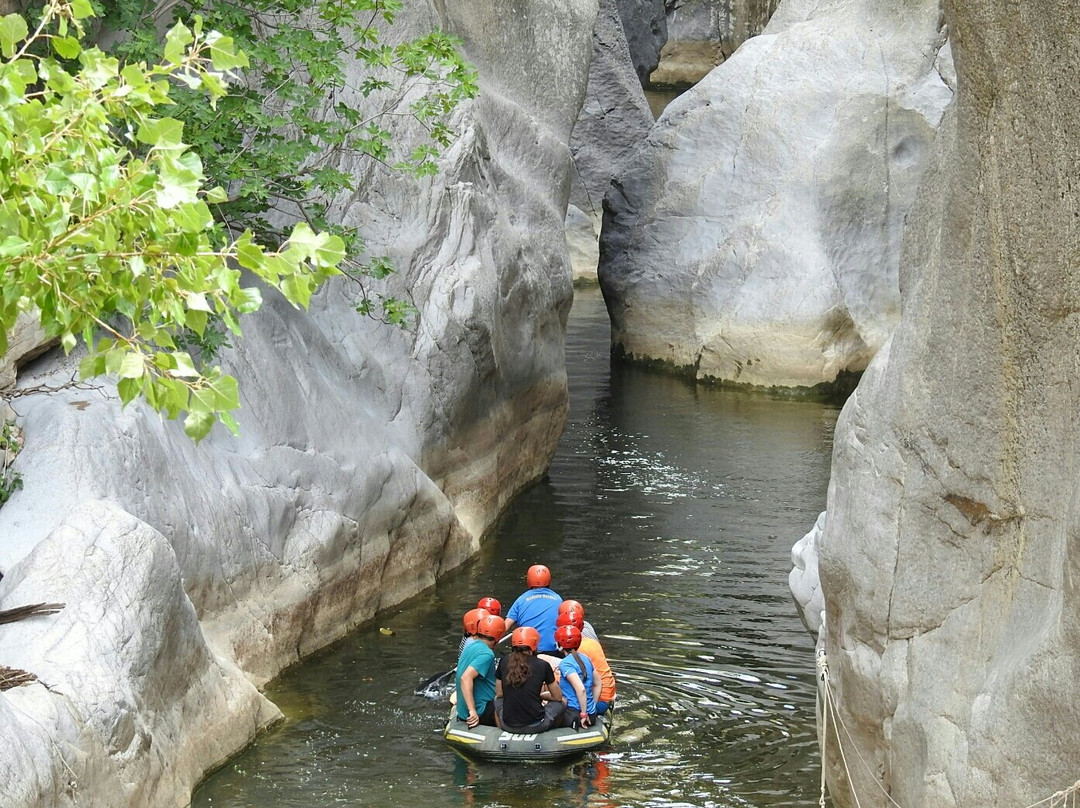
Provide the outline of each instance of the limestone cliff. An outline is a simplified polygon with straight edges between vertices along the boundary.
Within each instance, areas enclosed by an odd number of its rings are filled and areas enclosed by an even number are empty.
[[[1018,6],[986,0],[947,1],[946,18],[956,60],[957,90],[905,234],[902,268],[903,309],[900,326],[868,370],[837,425],[827,523],[817,542],[826,616],[825,640],[837,706],[870,770],[848,756],[859,803],[865,806],[1021,806],[1039,802],[1077,781],[1080,641],[1078,513],[1080,378],[1080,204],[1076,174],[1080,132],[1080,10],[1071,0],[1033,0]],[[836,804],[854,805],[835,745],[827,762]]]
[[[809,386],[834,380],[841,371],[861,371],[894,327],[899,311],[897,271],[901,229],[951,90],[947,84],[951,67],[936,0],[786,0],[762,35],[749,39],[728,60],[668,107],[643,145],[626,164],[607,197],[601,245],[600,280],[613,321],[613,344],[631,357],[658,361],[694,373],[697,378],[760,385]]]
[[[402,332],[357,316],[345,291],[330,284],[315,297],[310,314],[296,311],[275,295],[246,323],[244,339],[222,359],[241,385],[240,438],[217,429],[199,447],[140,405],[121,410],[111,389],[19,400],[26,444],[16,463],[26,485],[0,511],[0,609],[43,598],[69,604],[60,616],[0,628],[0,662],[38,673],[43,683],[0,694],[0,762],[0,803],[6,807],[84,804],[135,806],[184,804],[202,773],[242,745],[276,712],[252,688],[377,612],[431,585],[438,574],[467,558],[510,497],[545,471],[568,413],[562,341],[573,292],[563,229],[570,179],[569,136],[584,96],[597,0],[547,0],[522,6],[483,0],[437,0],[410,4],[394,30],[401,36],[440,26],[464,38],[467,57],[480,73],[481,97],[456,112],[457,141],[442,160],[440,176],[413,182],[369,164],[339,164],[364,178],[365,193],[336,206],[337,219],[359,228],[374,251],[390,253],[402,274],[386,290],[408,298],[419,310],[414,326]],[[53,358],[24,380],[70,376],[71,360]]]

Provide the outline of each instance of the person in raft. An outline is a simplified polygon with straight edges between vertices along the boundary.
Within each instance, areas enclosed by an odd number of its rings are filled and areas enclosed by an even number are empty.
[[[550,569],[543,565],[532,565],[527,572],[527,583],[529,590],[517,598],[510,608],[506,618],[506,624],[508,631],[517,625],[536,629],[540,636],[538,654],[552,654],[557,651],[554,636],[559,606],[563,599],[549,588],[551,577]]]
[[[467,644],[477,639],[477,629],[480,622],[483,618],[489,616],[489,612],[482,608],[475,608],[465,613],[463,617],[463,635],[459,645],[459,659]]]
[[[568,609],[560,614],[557,620],[557,626],[573,625],[581,631],[582,636],[578,651],[593,663],[594,669],[601,686],[600,693],[596,702],[596,713],[602,715],[606,713],[614,701],[616,694],[616,680],[608,662],[604,650],[597,639],[587,637],[582,626],[585,625],[584,613],[574,609]]]
[[[512,652],[500,659],[497,666],[496,695],[496,712],[500,725],[506,730],[517,733],[539,733],[561,725],[566,706],[551,666],[535,657],[540,637],[536,629],[529,627],[519,627],[513,631],[511,639]]]
[[[600,692],[600,683],[590,659],[577,650],[581,643],[581,631],[574,625],[565,625],[556,629],[555,635],[558,646],[569,653],[560,661],[559,668],[562,681],[569,685],[563,689],[567,704],[563,719],[563,726],[577,728],[590,726],[597,719],[596,702]]]
[[[494,647],[505,632],[505,621],[500,616],[488,615],[481,619],[477,627],[477,641],[466,643],[459,660],[456,672],[456,716],[471,728],[481,724],[497,726],[494,701],[496,684]]]
[[[584,607],[579,601],[571,599],[566,599],[560,604],[559,611],[559,615],[571,609],[580,611],[583,617],[585,613]],[[598,637],[593,626],[585,619],[581,628],[583,639],[589,639],[598,640]]]

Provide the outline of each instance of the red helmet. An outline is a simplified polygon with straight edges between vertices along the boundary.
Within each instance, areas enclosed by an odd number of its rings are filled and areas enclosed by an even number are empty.
[[[569,625],[574,626],[581,632],[584,627],[584,615],[581,611],[570,609],[558,615],[556,623],[557,627],[560,627]]]
[[[559,607],[558,613],[561,614],[571,609],[580,612],[583,618],[584,617],[585,611],[583,605],[578,601],[570,599],[571,600],[563,600]]]
[[[505,620],[499,616],[489,614],[480,621],[477,630],[477,634],[498,641],[502,638],[505,633]]]
[[[527,572],[527,583],[530,588],[545,587],[549,586],[551,579],[551,574],[549,568],[543,565],[532,565]]]
[[[466,612],[463,618],[463,626],[466,634],[473,635],[477,633],[477,629],[479,624],[482,619],[489,616],[488,612],[480,607]]]
[[[477,605],[477,608],[486,610],[493,615],[501,615],[501,603],[496,599],[492,597],[485,597],[480,599]]]
[[[514,629],[512,634],[511,643],[512,647],[527,646],[535,653],[538,649],[540,638],[539,632],[534,628],[525,626]]]
[[[564,649],[571,650],[577,649],[581,643],[581,630],[575,626],[571,625],[564,625],[556,629],[555,636],[555,640],[559,647]]]

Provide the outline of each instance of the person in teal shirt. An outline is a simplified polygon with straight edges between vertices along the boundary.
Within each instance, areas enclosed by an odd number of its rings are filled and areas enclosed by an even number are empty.
[[[496,666],[494,647],[505,632],[505,621],[499,616],[489,615],[481,619],[477,627],[477,641],[466,644],[461,653],[456,672],[456,716],[471,728],[479,725],[498,726],[495,716]]]

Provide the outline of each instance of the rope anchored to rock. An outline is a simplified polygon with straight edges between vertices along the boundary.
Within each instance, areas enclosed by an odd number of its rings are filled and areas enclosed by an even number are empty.
[[[827,656],[824,650],[818,650],[816,665],[819,684],[818,691],[818,705],[822,723],[822,730],[820,738],[820,752],[822,769],[819,808],[825,807],[826,783],[825,771],[826,749],[830,724],[856,808],[861,808],[861,802],[856,792],[845,748],[845,743],[841,735],[842,729],[848,744],[863,767],[891,805],[897,808],[902,808],[885,789],[877,775],[862,756],[852,734],[848,729],[836,704],[836,698],[831,685]],[[1024,808],[1078,808],[1080,804],[1080,779],[1071,786],[1039,801],[1029,805]]]

